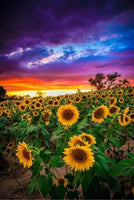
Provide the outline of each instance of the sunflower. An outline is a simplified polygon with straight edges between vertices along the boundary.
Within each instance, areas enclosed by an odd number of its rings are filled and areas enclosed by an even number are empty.
[[[44,99],[43,98],[39,98],[38,101],[38,102],[42,104],[43,102],[44,104]]]
[[[134,104],[134,99],[132,99],[131,103]]]
[[[27,114],[25,114],[21,116],[22,121],[23,120],[26,120],[27,118]]]
[[[71,100],[68,100],[67,104],[70,105],[68,104],[72,104],[73,100],[69,99]]]
[[[99,123],[102,123],[100,122],[104,121],[104,118],[107,118],[107,116],[109,112],[108,113],[108,108],[105,106],[103,105],[99,107],[94,110],[92,114],[92,121]]]
[[[87,109],[91,104],[91,102],[89,100],[86,104]]]
[[[121,97],[119,100],[119,103],[123,103],[124,101],[123,97],[122,99]]]
[[[20,143],[19,141],[17,152],[16,155],[19,159],[20,163],[24,163],[23,164],[25,168],[27,165],[28,168],[32,166],[32,161],[33,159],[31,155],[31,151],[27,148],[27,144],[24,142]]]
[[[71,137],[69,142],[68,143],[69,146],[72,147],[77,146],[75,145],[84,146],[88,146],[89,148],[89,143],[82,140],[83,139],[79,136],[73,135],[75,136]]]
[[[15,145],[14,142],[10,142],[7,146],[7,149],[13,149]]]
[[[11,118],[11,113],[9,113],[7,114],[8,118]]]
[[[72,105],[66,105],[64,106],[60,106],[57,112],[58,119],[60,123],[66,126],[70,126],[77,122],[77,121],[79,117],[79,112],[77,108],[78,107],[76,107]]]
[[[90,134],[82,133],[79,137],[83,140],[88,142],[88,144],[96,144],[96,141],[94,136]]]
[[[57,100],[56,99],[53,103],[53,104],[54,107],[58,107],[59,105],[59,101]]]
[[[134,122],[134,113],[130,113],[129,115],[131,122]]]
[[[25,106],[26,105],[27,106],[31,103],[29,99],[25,99],[23,102]]]
[[[126,107],[123,113],[123,114],[127,114],[129,111],[129,107]]]
[[[109,105],[112,106],[116,104],[117,100],[115,97],[111,98],[109,101]]]
[[[41,109],[41,105],[42,107],[41,103],[37,102],[34,104],[35,109]]]
[[[122,89],[118,92],[119,96],[123,96],[122,95],[124,91]]]
[[[115,112],[117,114],[120,110],[121,109],[117,106],[110,106],[109,111],[109,115],[112,116]]]
[[[13,106],[12,110],[15,114],[16,112],[16,110]]]
[[[124,123],[123,115],[122,115],[118,117],[118,121],[121,126],[125,126],[125,121]]]
[[[34,105],[30,105],[29,108],[31,110],[35,110],[35,106]]]
[[[64,152],[62,152],[66,155],[63,159],[67,165],[68,165],[73,169],[76,171],[80,171],[89,170],[89,168],[93,166],[93,164],[95,161],[93,156],[93,152],[92,154],[91,149],[87,148],[87,146],[80,146],[78,145],[75,147],[66,148]]]
[[[16,105],[18,107],[21,103],[18,101],[16,101],[15,103],[15,107]]]
[[[125,125],[128,125],[129,124],[131,120],[129,116],[124,114],[123,117],[123,119],[125,123]]]
[[[36,111],[34,111],[33,114],[33,116],[38,116],[40,114]]]
[[[76,97],[75,99],[75,103],[79,103],[81,100],[81,98],[80,97]]]
[[[105,96],[107,95],[103,94],[101,95],[102,99],[105,99],[107,97]]]
[[[121,126],[125,126],[129,124],[131,120],[129,116],[124,114],[123,115],[118,117],[118,121]]]
[[[48,106],[53,106],[53,100],[50,100],[47,102]]]
[[[101,103],[97,100],[96,102],[95,100],[95,104],[98,105]]]
[[[26,106],[24,105],[19,105],[19,109],[22,113],[23,112],[26,110]]]
[[[56,180],[55,178],[55,183],[57,186],[62,185],[64,185],[65,188],[68,183],[67,179],[62,176]]]
[[[90,99],[92,96],[92,94],[87,94],[86,97],[88,99]]]

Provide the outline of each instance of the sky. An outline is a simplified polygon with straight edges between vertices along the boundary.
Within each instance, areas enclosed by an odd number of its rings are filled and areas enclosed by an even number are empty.
[[[94,77],[96,73],[110,74],[116,72],[121,74],[122,78],[126,78],[130,81],[131,85],[134,85],[134,0],[18,0],[5,0],[0,3],[0,86],[4,86],[8,92],[18,91],[51,90],[58,90],[62,89],[67,90],[74,90],[78,88],[83,89],[89,89],[89,78]]]

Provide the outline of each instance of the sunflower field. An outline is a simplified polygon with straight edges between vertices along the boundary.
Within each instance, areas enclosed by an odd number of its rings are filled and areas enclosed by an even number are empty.
[[[36,98],[27,98],[14,100],[8,99],[4,101],[0,102],[0,152],[3,158],[9,162],[10,170],[14,172],[17,166],[21,166],[32,171],[32,176],[28,185],[26,195],[39,191],[43,198],[56,199],[112,199],[119,198],[123,199],[133,197],[134,193],[134,153],[132,143],[134,139],[134,87],[128,87],[126,88],[117,88],[97,91],[81,92],[74,94],[67,94],[54,97]]]

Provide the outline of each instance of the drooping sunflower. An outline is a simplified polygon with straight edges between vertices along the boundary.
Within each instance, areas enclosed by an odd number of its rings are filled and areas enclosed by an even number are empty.
[[[130,113],[129,115],[131,122],[134,122],[134,113]]]
[[[24,105],[19,105],[19,109],[22,113],[23,112],[26,110],[26,106]]]
[[[89,168],[93,166],[93,164],[95,161],[93,155],[93,154],[90,149],[86,146],[80,146],[78,145],[75,147],[66,148],[64,152],[63,152],[66,156],[63,158],[66,164],[70,166],[70,167],[76,171],[82,171],[89,170]]]
[[[125,121],[124,123],[123,115],[122,115],[118,117],[118,121],[121,126],[125,126]]]
[[[96,141],[94,136],[90,134],[82,133],[79,137],[83,140],[88,142],[88,144],[96,144]]]
[[[126,107],[123,113],[124,114],[126,115],[129,111],[129,107]]]
[[[72,105],[63,105],[65,106],[60,106],[57,112],[58,119],[60,123],[66,126],[71,126],[75,123],[76,123],[79,117],[79,112],[77,108],[78,107],[76,107]]]
[[[108,108],[105,106],[103,105],[99,107],[94,110],[92,114],[92,121],[99,123],[102,123],[100,122],[104,121],[104,118],[107,118],[107,116],[109,112],[108,113]]]
[[[125,126],[129,124],[131,120],[129,116],[124,114],[118,117],[118,121],[121,126]]]
[[[125,123],[125,125],[128,125],[131,121],[130,117],[129,116],[124,114],[123,116],[123,120]]]
[[[119,113],[120,109],[118,106],[110,106],[109,111],[109,115],[112,116],[115,112],[116,114]]]
[[[20,163],[24,163],[23,164],[25,168],[27,165],[28,168],[32,166],[32,161],[33,159],[31,155],[31,150],[30,150],[27,148],[27,144],[24,142],[20,143],[19,141],[17,152],[16,155],[19,159]]]
[[[75,145],[84,146],[88,146],[89,148],[89,143],[85,141],[84,142],[80,136],[73,135],[75,136],[71,137],[69,142],[68,143],[69,146],[72,147],[77,146]]]
[[[124,102],[124,98],[120,98],[119,101],[119,103],[123,103]]]
[[[10,142],[7,146],[7,149],[13,149],[15,145],[14,142]]]
[[[66,187],[68,183],[67,179],[65,178],[63,177],[65,176],[59,176],[61,177],[56,180],[55,178],[55,181],[54,181],[57,186],[61,185],[65,185],[63,186]]]
[[[116,104],[117,100],[115,97],[112,97],[109,101],[109,105],[112,106]]]

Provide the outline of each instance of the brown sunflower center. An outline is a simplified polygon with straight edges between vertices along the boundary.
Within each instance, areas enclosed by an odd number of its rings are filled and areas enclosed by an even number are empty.
[[[91,143],[91,139],[87,136],[83,136],[82,139],[84,139],[90,144]]]
[[[95,118],[99,119],[103,117],[104,116],[104,112],[103,108],[98,108],[95,112],[94,114]]]
[[[80,162],[80,163],[85,161],[87,159],[87,155],[86,154],[83,150],[79,149],[75,149],[72,153],[73,158],[78,162]]]
[[[76,141],[74,147],[76,145],[85,146],[85,143],[79,140]]]
[[[125,116],[125,121],[128,122],[129,120],[127,116]]]
[[[67,109],[63,111],[62,115],[65,120],[71,120],[73,118],[74,114],[72,110],[68,109]]]
[[[65,182],[65,180],[63,178],[59,178],[58,181],[59,184],[64,184]]]
[[[114,103],[114,99],[110,99],[110,104],[113,104]]]
[[[30,153],[25,147],[23,150],[23,155],[25,159],[30,160]]]
[[[10,147],[11,147],[15,144],[12,142],[7,145]]]
[[[80,100],[78,96],[76,99],[76,102]]]
[[[49,101],[49,103],[48,101],[49,105],[53,105],[53,101]]]
[[[130,117],[132,119],[134,119],[134,114],[131,114]]]
[[[117,112],[117,108],[115,107],[111,107],[109,110],[110,113],[112,114],[116,112]]]
[[[29,104],[29,101],[27,100],[24,102],[27,104]]]
[[[36,107],[40,107],[40,103],[36,103]]]
[[[56,101],[55,100],[54,105],[58,105],[58,102]]]
[[[25,110],[25,106],[21,106],[21,110]]]

